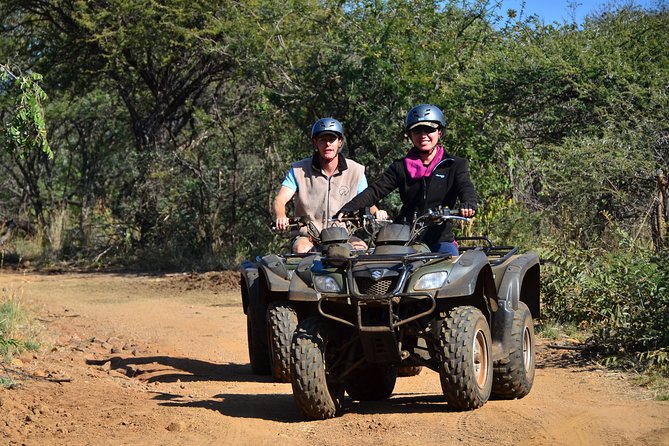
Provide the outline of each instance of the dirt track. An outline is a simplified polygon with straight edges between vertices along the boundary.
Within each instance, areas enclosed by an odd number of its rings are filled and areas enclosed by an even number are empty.
[[[4,295],[18,295],[39,321],[43,351],[16,359],[7,370],[22,383],[17,389],[0,391],[0,444],[35,445],[117,445],[121,444],[176,445],[224,444],[229,445],[513,445],[669,445],[669,402],[652,401],[642,390],[629,384],[623,377],[577,360],[574,352],[550,349],[540,342],[536,381],[530,396],[518,401],[491,401],[475,412],[454,412],[442,401],[438,375],[425,369],[419,376],[399,379],[393,395],[388,401],[358,404],[347,401],[342,417],[319,422],[305,421],[293,401],[290,384],[278,384],[249,372],[245,323],[238,293],[231,285],[230,277],[222,274],[153,276],[102,274],[65,274],[57,275],[21,274],[0,270],[0,289]]]

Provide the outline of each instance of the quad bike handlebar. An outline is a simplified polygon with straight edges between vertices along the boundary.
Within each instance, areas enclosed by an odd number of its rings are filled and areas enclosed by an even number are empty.
[[[447,207],[440,207],[436,209],[429,209],[423,214],[419,216],[415,216],[412,226],[411,233],[411,242],[415,242],[419,240],[421,236],[427,228],[443,224],[447,221],[456,220],[467,222],[471,222],[470,218],[461,216],[460,209],[451,209]]]
[[[280,233],[306,228],[308,236],[312,238],[313,240],[318,241],[320,236],[319,232],[309,217],[305,216],[299,217],[292,217],[288,219],[288,225],[286,229],[279,229],[274,225],[270,226],[273,232]]]

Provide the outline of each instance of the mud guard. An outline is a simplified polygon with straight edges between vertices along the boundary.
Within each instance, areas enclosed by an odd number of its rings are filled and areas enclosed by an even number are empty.
[[[475,295],[478,283],[482,278],[483,294],[489,298],[481,301],[479,306],[482,311],[487,310],[488,315],[497,310],[497,303],[495,299],[496,295],[494,281],[488,259],[484,252],[479,250],[467,251],[460,256],[450,272],[444,288],[440,289],[436,297],[439,298],[447,298],[471,296]]]
[[[504,270],[504,275],[497,294],[499,309],[494,313],[492,326],[493,348],[493,359],[497,360],[509,356],[514,315],[520,301],[524,302],[528,307],[534,319],[538,319],[540,315],[540,284],[539,257],[534,251],[516,257]]]
[[[283,261],[279,256],[272,254],[261,257],[258,268],[261,269],[264,274],[264,278],[266,281],[267,289],[271,292],[287,292],[288,290],[291,276]]]
[[[251,301],[251,296],[257,296],[259,283],[258,282],[258,275],[259,277],[258,269],[254,263],[246,261],[241,264],[240,269],[240,283],[243,311],[247,315],[248,307]]]
[[[315,262],[320,261],[320,256],[316,255],[306,257],[300,262],[295,271],[289,284],[289,301],[299,301],[316,302],[320,299],[321,294],[313,288],[311,269]]]

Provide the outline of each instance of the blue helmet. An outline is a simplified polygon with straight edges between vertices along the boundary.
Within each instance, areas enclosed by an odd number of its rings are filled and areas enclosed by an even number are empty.
[[[419,125],[430,125],[441,128],[446,126],[446,124],[444,116],[442,112],[437,106],[429,104],[421,104],[414,107],[407,113],[405,125],[405,131],[409,131],[410,129]]]
[[[326,132],[330,132],[338,135],[341,139],[344,135],[344,130],[342,124],[336,119],[330,117],[320,119],[313,124],[311,132],[311,139],[316,138],[320,134]]]

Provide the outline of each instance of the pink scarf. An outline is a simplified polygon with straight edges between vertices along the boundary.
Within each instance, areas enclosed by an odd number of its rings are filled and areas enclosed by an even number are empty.
[[[442,159],[444,155],[444,148],[438,144],[436,148],[437,152],[431,162],[427,165],[423,164],[423,161],[420,159],[418,150],[415,147],[410,150],[404,159],[404,164],[411,180],[415,180],[426,177],[429,177],[436,166]]]

